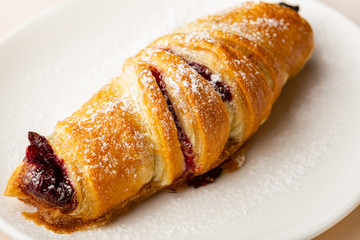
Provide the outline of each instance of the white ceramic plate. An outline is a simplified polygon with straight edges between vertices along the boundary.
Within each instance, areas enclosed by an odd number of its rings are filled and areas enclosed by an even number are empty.
[[[315,1],[300,1],[301,13],[312,25],[315,33],[316,47],[313,57],[300,74],[289,82],[275,106],[272,115],[248,144],[247,163],[243,168],[233,173],[222,176],[213,184],[197,189],[188,188],[175,194],[161,193],[145,201],[129,213],[102,227],[69,235],[57,235],[23,218],[20,212],[33,209],[13,198],[0,197],[0,227],[12,237],[22,239],[249,239],[302,239],[314,236],[337,222],[357,205],[360,199],[360,146],[360,95],[359,28],[337,12]],[[237,0],[216,1],[196,0],[108,1],[82,0],[66,3],[32,20],[28,24],[4,38],[0,43],[0,156],[1,192],[5,188],[7,180],[17,164],[22,160],[27,143],[27,131],[31,130],[47,135],[51,132],[57,120],[61,120],[75,110],[111,77],[120,73],[123,60],[132,55],[157,37],[188,21],[238,3]]]

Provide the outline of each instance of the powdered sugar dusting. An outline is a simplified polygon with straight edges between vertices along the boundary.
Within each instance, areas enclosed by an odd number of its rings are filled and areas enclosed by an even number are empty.
[[[204,31],[205,29],[218,30],[234,34],[247,39],[253,42],[253,44],[258,45],[265,49],[276,52],[281,65],[286,68],[286,63],[283,63],[284,59],[290,53],[286,50],[287,46],[292,46],[294,38],[289,38],[289,36],[296,35],[296,31],[308,31],[303,27],[297,28],[298,23],[294,19],[291,11],[283,14],[285,16],[278,16],[271,11],[272,10],[267,11],[263,8],[266,3],[255,3],[249,2],[241,5],[241,8],[231,8],[216,15],[212,15],[202,18],[199,20],[188,24],[177,30],[181,32]],[[283,51],[279,51],[279,49],[283,49]]]
[[[229,32],[238,33],[252,41],[262,45],[265,43],[273,46],[274,42],[278,41],[279,32],[283,32],[289,29],[290,23],[285,21],[283,18],[279,20],[274,18],[263,18],[262,17],[254,19],[243,19],[242,22],[234,22],[230,24],[226,23],[219,23],[218,27],[221,29],[229,31]],[[280,41],[285,44],[286,38],[282,38]],[[249,33],[248,29],[249,28],[255,29]]]
[[[214,91],[210,84],[199,76],[197,72],[184,61],[170,53],[160,49],[147,49],[142,55],[142,59],[152,64],[159,65],[161,60],[161,67],[164,72],[167,87],[170,94],[174,99],[174,103],[177,109],[182,111],[184,116],[187,114],[201,114],[209,112],[198,110],[206,107],[212,107],[209,103],[220,100],[216,96]],[[188,96],[186,101],[179,96]],[[188,40],[193,41],[192,35]],[[205,99],[204,96],[204,92],[207,92]],[[191,101],[191,107],[187,101]],[[177,61],[171,60],[175,57]],[[206,115],[200,118],[207,118]],[[194,99],[196,99],[196,104],[194,103]]]
[[[281,227],[287,213],[286,222],[292,226],[293,220],[289,213],[299,220],[295,223],[312,222],[311,214],[316,206],[320,216],[316,216],[314,221],[322,222],[322,210],[331,211],[332,203],[318,196],[330,192],[338,207],[350,191],[340,189],[350,189],[349,185],[358,180],[358,160],[353,157],[360,155],[354,149],[352,143],[359,142],[358,126],[359,118],[357,109],[350,106],[359,106],[358,62],[350,47],[356,46],[358,35],[348,34],[357,32],[354,26],[336,12],[314,1],[303,1],[301,5],[302,13],[312,21],[318,42],[313,60],[297,79],[290,81],[269,120],[260,130],[253,140],[245,167],[234,173],[219,178],[214,184],[196,190],[190,189],[174,194],[160,194],[140,204],[136,209],[106,226],[94,230],[75,233],[71,235],[57,235],[24,219],[19,213],[23,211],[31,211],[31,207],[13,199],[1,197],[1,219],[0,224],[3,229],[9,229],[21,239],[136,239],[183,239],[220,238],[227,234],[235,239],[254,235],[257,240],[260,233],[275,233],[268,228]],[[78,105],[90,96],[87,88],[82,85],[87,82],[89,75],[97,72],[96,52],[87,62],[77,58],[78,54],[75,49],[87,49],[92,54],[97,44],[87,45],[87,40],[74,48],[69,47],[69,52],[74,51],[70,61],[58,61],[61,71],[54,75],[51,68],[36,72],[31,66],[39,64],[36,69],[44,69],[56,54],[49,51],[59,46],[48,48],[46,41],[40,33],[35,40],[46,48],[45,61],[36,60],[39,54],[29,53],[31,60],[23,62],[24,53],[14,59],[21,62],[15,70],[11,64],[1,72],[3,79],[13,79],[9,85],[14,84],[14,88],[6,87],[2,88],[0,97],[3,111],[10,114],[0,120],[3,127],[0,139],[2,156],[10,161],[2,161],[2,169],[8,169],[3,176],[9,176],[10,172],[19,161],[27,144],[24,133],[29,129],[40,130],[48,133],[55,122],[78,107],[74,105],[63,110],[62,105],[71,104],[71,99],[81,94],[84,100],[77,100]],[[148,24],[141,19],[141,37],[137,35],[133,36],[134,42],[144,37],[153,36],[154,32],[146,33],[152,25],[160,26],[164,34],[175,26],[163,27],[169,18],[173,25],[173,17],[184,12],[175,10],[186,4],[182,1],[175,1],[177,8],[166,12],[166,17],[147,10],[142,16],[159,16],[158,20]],[[191,6],[180,19],[186,20],[203,14],[199,7],[204,11],[209,13],[233,1],[186,1]],[[116,17],[126,13],[127,8],[122,1],[118,1],[111,7],[117,11],[113,22],[105,22],[111,33],[125,24],[136,30],[137,22],[133,25]],[[120,34],[107,45],[100,45],[109,51],[99,61],[111,54],[125,53],[127,49],[118,50],[123,46],[117,37],[126,35]],[[109,68],[113,59],[109,60],[94,79],[102,82],[109,75],[116,74],[120,64]],[[92,25],[95,13],[103,13],[97,9],[101,5],[93,2],[95,10],[89,14],[86,26],[91,26],[97,33],[88,36],[103,36],[99,25]],[[84,91],[66,91],[60,92],[65,84]],[[157,5],[150,3],[164,10],[169,9],[170,0]],[[79,12],[86,13],[91,4],[87,4],[75,11],[77,16]],[[50,98],[55,92],[57,97],[70,97],[65,102]],[[52,90],[50,79],[55,79],[57,93]],[[73,37],[70,24],[64,35]],[[114,46],[113,41],[120,44],[115,51],[110,51]],[[236,225],[236,230],[225,227]],[[71,14],[65,14],[66,18],[71,19]],[[24,95],[29,98],[24,102]],[[21,82],[16,79],[28,80]],[[99,39],[99,44],[105,43]],[[306,215],[300,214],[299,209]]]

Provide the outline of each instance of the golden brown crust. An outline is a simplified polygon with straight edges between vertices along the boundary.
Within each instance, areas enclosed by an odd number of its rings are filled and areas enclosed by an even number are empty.
[[[260,68],[250,59],[239,50],[223,43],[219,38],[214,38],[206,32],[194,32],[196,33],[178,34],[171,34],[163,37],[154,42],[150,47],[168,49],[176,55],[178,55],[190,62],[196,62],[205,66],[214,71],[213,74],[217,74],[223,82],[232,88],[233,98],[231,104],[226,104],[229,112],[232,111],[228,108],[235,108],[235,112],[231,115],[233,120],[231,130],[236,133],[231,134],[231,138],[235,138],[241,142],[248,138],[267,117],[270,112],[273,96],[270,86]],[[241,130],[235,129],[240,127]]]
[[[168,92],[176,114],[181,125],[188,136],[193,146],[195,156],[194,163],[195,161],[194,172],[196,175],[201,174],[216,166],[217,159],[223,149],[229,134],[229,120],[224,106],[219,96],[215,93],[211,84],[198,75],[182,58],[163,50],[151,50],[140,52],[137,57],[142,60],[146,60],[151,65],[159,69],[163,74],[163,80],[167,87]]]
[[[20,177],[21,173],[22,175],[21,171],[23,168],[24,162],[21,162],[14,171],[8,182],[5,190],[4,195],[9,196],[21,198],[26,198],[26,196],[21,189],[21,184],[22,180]]]
[[[47,138],[56,155],[64,161],[66,171],[74,189],[75,208],[66,211],[24,191],[24,179],[30,168],[24,160],[14,172],[7,185],[4,195],[16,197],[37,207],[39,212],[26,216],[56,232],[65,233],[104,223],[111,220],[113,216],[125,211],[133,204],[165,188],[170,188],[216,167],[238,150],[266,119],[270,113],[271,107],[289,77],[297,73],[310,57],[313,49],[313,35],[310,25],[293,10],[274,4],[248,2],[239,7],[199,19],[180,28],[175,33],[161,37],[135,56],[125,61],[122,76],[113,79],[101,89],[75,113],[57,124],[54,133]],[[232,96],[225,99],[216,87],[219,82]],[[191,158],[184,153],[185,141],[191,147]],[[197,64],[208,71],[207,77],[191,64]]]
[[[134,195],[141,187],[152,179],[154,172],[154,150],[150,143],[148,134],[138,120],[139,116],[138,110],[130,98],[120,92],[126,87],[122,85],[117,78],[106,85],[75,113],[71,116],[58,124],[56,128],[67,136],[72,138],[67,141],[61,140],[63,145],[70,144],[72,149],[77,153],[74,160],[78,165],[81,158],[81,169],[76,178],[81,178],[87,183],[82,185],[86,188],[84,199],[91,201],[85,215],[92,218],[97,217]],[[68,152],[62,152],[61,149],[55,149],[60,157],[64,156]]]
[[[271,53],[267,50],[254,42],[246,38],[234,33],[224,31],[216,30],[205,30],[209,35],[226,44],[238,50],[248,58],[252,60],[259,67],[266,77],[273,93],[273,100],[274,102],[280,93],[285,81],[286,76],[284,76],[283,72],[280,68],[279,64],[275,60]]]
[[[185,168],[184,159],[177,136],[177,130],[166,102],[147,63],[140,61],[135,61],[134,58],[128,58],[123,67],[123,78],[129,85],[132,84],[137,87],[134,93],[141,108],[142,121],[146,124],[150,136],[153,140],[153,144],[156,146],[155,151],[156,167],[153,181],[157,182],[161,185],[168,185],[176,179],[181,176]]]
[[[239,7],[230,9],[223,12],[205,17],[185,25],[175,31],[178,32],[192,32],[205,29],[218,30],[237,34],[244,37],[266,49],[273,55],[284,73],[286,73],[286,79],[293,76],[302,68],[303,64],[310,56],[313,49],[313,33],[310,25],[294,10],[275,4],[260,2],[261,3],[250,2],[246,2]]]

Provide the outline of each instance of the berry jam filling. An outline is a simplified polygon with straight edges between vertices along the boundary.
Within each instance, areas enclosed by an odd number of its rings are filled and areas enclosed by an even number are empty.
[[[29,132],[28,136],[30,143],[26,151],[26,156],[24,160],[27,164],[28,169],[27,169],[24,181],[25,191],[26,191],[51,206],[56,206],[61,208],[62,212],[70,211],[75,208],[76,202],[73,197],[74,193],[74,189],[67,175],[63,160],[57,157],[55,153],[45,137],[33,132]]]
[[[221,99],[225,102],[229,102],[231,101],[233,97],[231,93],[231,87],[221,82],[220,79],[216,79],[215,74],[214,76],[210,69],[205,66],[198,63],[186,61],[184,58],[183,60],[196,71],[206,80],[210,82],[216,92],[220,95]],[[162,50],[168,52],[172,54],[176,54],[170,49],[166,48],[159,48]]]
[[[231,88],[225,84],[220,81],[216,79],[212,73],[209,68],[208,68],[203,65],[193,62],[187,62],[190,66],[194,68],[202,77],[211,83],[214,88],[215,91],[220,95],[222,100],[225,102],[230,102],[232,99]]]
[[[194,177],[187,181],[187,185],[189,186],[193,186],[195,188],[202,187],[200,186],[205,186],[215,181],[215,179],[219,177],[221,174],[223,170],[221,167],[217,167],[209,171],[202,175]]]
[[[287,7],[297,12],[299,12],[299,6],[296,6],[295,4],[295,6],[287,4],[287,3],[282,2],[278,4],[281,6]]]
[[[170,113],[171,113],[175,123],[177,129],[177,133],[178,137],[185,160],[185,173],[189,170],[194,171],[195,169],[194,157],[195,158],[193,151],[192,144],[189,139],[182,127],[178,119],[173,106],[170,100],[169,94],[166,88],[166,84],[163,80],[162,75],[156,68],[151,66],[150,70],[156,81],[163,95],[166,100]]]

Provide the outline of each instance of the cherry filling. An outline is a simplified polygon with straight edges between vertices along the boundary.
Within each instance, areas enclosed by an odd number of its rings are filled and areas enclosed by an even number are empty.
[[[74,193],[74,189],[70,181],[65,168],[63,160],[57,157],[55,153],[46,138],[34,132],[29,132],[28,136],[30,143],[26,151],[26,156],[24,160],[27,164],[27,169],[24,181],[25,190],[42,201],[52,206],[56,206],[61,208],[63,212],[74,209],[76,205],[76,201],[73,197]]]
[[[219,177],[221,174],[223,170],[222,167],[219,166],[209,171],[202,175],[197,176],[193,178],[191,178],[187,181],[187,185],[189,186],[193,186],[195,188],[205,186],[215,181],[215,179]]]
[[[177,129],[177,133],[178,137],[185,160],[185,173],[189,170],[195,171],[195,167],[194,158],[195,158],[192,146],[192,144],[189,139],[182,127],[178,119],[173,106],[170,100],[169,94],[166,88],[166,84],[163,80],[162,75],[156,68],[151,66],[150,70],[152,74],[155,78],[158,85],[163,95],[166,100],[170,113],[171,113],[175,123]]]
[[[183,60],[196,71],[206,80],[210,82],[216,92],[220,95],[221,99],[225,102],[229,102],[231,101],[233,97],[231,91],[231,87],[221,82],[220,79],[216,79],[210,69],[205,66],[198,63],[186,61],[184,58]],[[170,49],[166,48],[159,48],[161,49],[172,54],[176,54]]]
[[[202,77],[211,83],[214,88],[214,89],[221,97],[221,98],[224,102],[228,102],[232,100],[231,88],[227,85],[216,79],[210,69],[206,67],[203,65],[193,62],[187,62],[190,66],[194,68]]]

